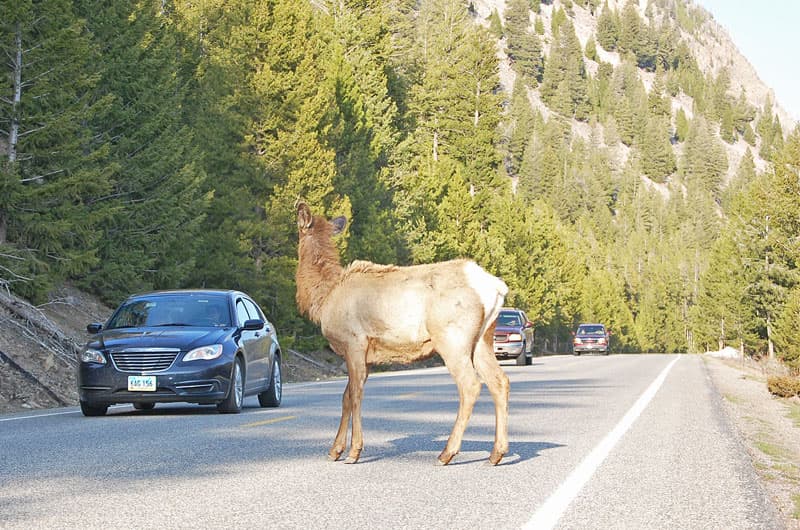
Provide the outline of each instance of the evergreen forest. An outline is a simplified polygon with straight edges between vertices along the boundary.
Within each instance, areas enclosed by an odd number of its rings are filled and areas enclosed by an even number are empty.
[[[800,130],[781,123],[771,101],[754,106],[725,67],[703,71],[687,41],[702,32],[709,15],[686,0],[651,0],[643,11],[637,2],[597,0],[507,0],[501,11],[461,0],[0,0],[0,286],[37,303],[66,281],[115,305],[131,293],[154,289],[200,287],[241,289],[255,297],[276,324],[284,347],[309,350],[324,346],[318,329],[296,313],[294,281],[297,246],[295,202],[302,197],[321,215],[348,217],[348,230],[338,241],[343,263],[358,259],[405,265],[468,257],[505,280],[511,289],[506,304],[523,308],[535,322],[538,352],[569,352],[570,333],[579,322],[602,321],[613,331],[612,348],[620,352],[701,352],[731,346],[755,357],[774,356],[800,371],[800,335],[792,330],[800,320]],[[588,38],[577,29],[588,20],[594,29]],[[744,153],[730,162],[733,145]]]

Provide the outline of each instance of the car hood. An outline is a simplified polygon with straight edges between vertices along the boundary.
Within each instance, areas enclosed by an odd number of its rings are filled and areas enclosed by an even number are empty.
[[[215,328],[193,328],[188,327],[172,328],[155,327],[153,328],[125,329],[105,330],[93,341],[89,343],[88,347],[109,350],[117,350],[129,348],[171,348],[185,350],[204,345],[222,342],[226,334],[230,332],[232,328],[219,329]]]
[[[497,325],[495,329],[495,333],[513,333],[511,332],[521,333],[524,327],[520,326],[505,326]]]

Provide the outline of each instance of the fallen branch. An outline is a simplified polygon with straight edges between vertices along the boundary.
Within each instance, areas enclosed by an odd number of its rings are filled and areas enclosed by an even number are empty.
[[[338,370],[307,356],[296,351],[288,348],[288,352],[320,368],[328,371],[332,373],[338,372]]]

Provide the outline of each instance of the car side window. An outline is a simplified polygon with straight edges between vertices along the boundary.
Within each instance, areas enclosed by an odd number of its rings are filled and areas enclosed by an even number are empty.
[[[252,301],[247,299],[242,299],[247,309],[251,319],[265,319],[261,313],[258,309],[256,305]]]
[[[242,299],[238,299],[236,303],[236,310],[237,320],[238,326],[243,326],[246,321],[251,318],[248,313],[248,312],[244,304]]]

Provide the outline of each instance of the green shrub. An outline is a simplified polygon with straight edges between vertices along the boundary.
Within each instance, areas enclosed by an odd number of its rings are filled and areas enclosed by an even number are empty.
[[[800,378],[784,376],[770,376],[767,381],[767,385],[770,392],[774,395],[781,397],[787,397],[800,396]]]

